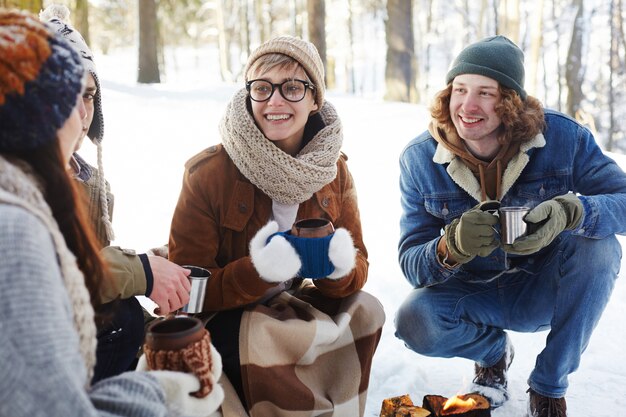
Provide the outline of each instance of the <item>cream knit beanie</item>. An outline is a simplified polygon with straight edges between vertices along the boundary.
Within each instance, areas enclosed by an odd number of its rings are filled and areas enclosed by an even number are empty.
[[[297,61],[304,69],[307,74],[310,78],[315,87],[315,102],[320,110],[324,103],[325,84],[324,79],[324,67],[320,56],[317,49],[312,43],[297,37],[287,36],[281,36],[272,39],[259,46],[250,56],[244,71],[246,81],[249,80],[249,71],[251,67],[261,56],[274,53],[286,55]]]

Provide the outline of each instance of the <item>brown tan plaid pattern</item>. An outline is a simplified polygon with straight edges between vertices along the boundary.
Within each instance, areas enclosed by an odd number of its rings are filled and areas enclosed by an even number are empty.
[[[314,287],[307,287],[295,296],[285,292],[270,301],[269,305],[259,305],[249,308],[242,317],[240,339],[240,356],[244,389],[251,417],[280,416],[298,417],[303,416],[363,416],[365,405],[372,359],[380,338],[385,317],[382,306],[376,298],[365,292],[360,291],[344,299],[325,298]]]

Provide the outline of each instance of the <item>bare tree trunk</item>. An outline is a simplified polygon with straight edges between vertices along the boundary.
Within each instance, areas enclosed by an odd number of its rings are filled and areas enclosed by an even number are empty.
[[[477,36],[478,39],[481,39],[485,37],[486,27],[486,21],[488,5],[488,0],[482,0],[480,10],[479,17]]]
[[[305,37],[305,31],[307,24],[309,23],[305,24],[304,18],[306,11],[306,0],[297,0],[297,10],[296,10],[298,21],[296,29],[296,36],[303,38]]]
[[[348,86],[347,91],[353,94],[356,93],[356,82],[354,68],[354,38],[353,19],[354,11],[353,0],[348,0],[348,25],[349,47],[349,54],[347,62],[347,66],[346,70],[348,82]]]
[[[11,8],[16,8],[26,10],[36,14],[43,9],[43,0],[0,0],[0,7]]]
[[[387,0],[387,7],[386,36],[387,47],[385,77],[386,87],[385,99],[393,101],[417,102],[417,92],[415,84],[415,64],[414,37],[412,19],[412,0]]]
[[[268,22],[268,11],[266,7],[266,0],[254,0],[255,9],[258,22],[260,26],[260,42],[263,43],[270,39],[270,28]]]
[[[498,34],[506,36],[512,41],[519,44],[520,26],[520,9],[519,0],[499,0],[500,5],[498,9],[499,14],[498,19],[500,26],[497,31]]]
[[[530,31],[531,35],[531,47],[526,66],[529,70],[526,80],[526,89],[530,95],[536,95],[538,81],[537,76],[543,41],[543,18],[544,0],[538,0],[535,4],[535,18],[533,26]]]
[[[544,93],[543,102],[546,103],[548,102],[548,95],[550,88],[547,75],[548,73],[547,64],[546,59],[542,56],[541,60],[542,62],[543,73],[543,77],[542,77]],[[557,72],[557,82],[560,82],[560,77]],[[560,85],[556,87],[560,90]],[[561,97],[559,96],[558,95],[557,100]],[[559,107],[560,109],[560,104]]]
[[[139,0],[138,4],[139,8],[139,64],[137,81],[140,83],[160,83],[160,75],[158,59],[158,33],[157,6],[155,0]]]
[[[470,7],[469,0],[464,0],[463,4],[464,16],[464,27],[468,28],[471,27]],[[464,45],[466,45],[470,44],[472,40],[470,31],[469,30],[465,30],[464,41]]]
[[[308,30],[309,39],[317,48],[326,72],[325,80],[328,87],[331,88],[334,84],[334,72],[330,72],[327,64],[326,43],[326,39],[325,20],[326,16],[325,9],[325,0],[307,0]]]
[[[557,100],[557,110],[562,112],[563,98],[563,90],[562,75],[560,61],[560,35],[559,22],[557,19],[557,15],[556,4],[557,0],[552,0],[552,21],[556,22],[555,27],[556,33],[557,31],[556,37],[555,44],[557,59],[555,60],[556,64],[557,84],[557,89],[558,93]]]
[[[88,19],[89,13],[89,7],[88,0],[76,0],[76,3],[74,15],[74,22],[76,29],[80,32],[84,39],[87,44],[90,45],[89,23]]]
[[[298,27],[297,18],[297,1],[299,0],[290,0],[288,8],[289,8],[289,20],[291,21],[292,27],[292,33],[294,33],[296,37],[297,35],[297,25]]]
[[[614,144],[614,136],[618,129],[617,126],[615,114],[615,89],[613,88],[615,75],[619,74],[620,68],[618,32],[621,28],[617,28],[620,22],[618,15],[621,11],[621,8],[616,7],[616,2],[613,0],[610,3],[610,32],[611,34],[609,67],[609,92],[608,96],[609,116],[609,126],[608,139],[606,147],[607,151],[612,151]]]
[[[582,88],[583,78],[582,54],[583,20],[583,0],[573,0],[572,5],[577,8],[577,12],[572,30],[572,36],[568,52],[565,75],[568,92],[566,107],[566,113],[575,118],[576,113],[580,108],[583,97]]]
[[[497,34],[501,33],[501,31],[499,17],[497,1],[498,0],[494,0],[493,4],[494,24],[495,33]]]
[[[617,21],[617,28],[618,36],[621,41],[621,48],[617,47],[622,52],[621,56],[622,56],[621,62],[616,63],[620,66],[618,73],[621,85],[622,86],[619,91],[623,91],[624,79],[624,69],[626,58],[626,35],[624,31],[623,6],[622,0],[617,0],[615,6],[616,9],[614,15]],[[619,141],[620,138],[623,142],[624,136],[624,123],[622,119],[621,122],[615,121],[620,125],[612,129]],[[620,148],[623,153],[625,148],[619,144],[621,143],[615,143],[615,148]],[[612,105],[611,108],[612,112],[616,111],[616,106]],[[619,116],[612,117],[612,120],[620,120]],[[616,53],[619,59],[620,54]],[[622,101],[624,96],[621,93]],[[611,140],[614,140],[611,134]],[[619,41],[617,43],[619,46]]]
[[[622,0],[617,0],[615,7],[616,9],[615,15],[617,20],[618,33],[621,39],[622,43],[622,51],[626,52],[626,35],[624,32],[624,24],[622,12],[623,7]]]
[[[241,50],[246,54],[244,55],[249,56],[251,52],[250,37],[249,11],[248,0],[241,0],[240,5],[240,24],[241,28],[240,32],[241,46]]]
[[[219,59],[220,63],[220,73],[223,81],[233,81],[233,73],[231,69],[230,54],[230,37],[225,22],[224,3],[223,5],[224,0],[217,0],[216,14],[218,26]]]
[[[423,89],[422,93],[428,94],[430,89],[429,76],[431,69],[431,58],[432,46],[430,41],[426,43],[426,48],[424,60],[424,65],[423,72],[425,73],[425,77],[421,77],[425,80],[423,83]],[[425,36],[422,36],[422,40],[423,38],[429,39],[431,36],[431,32],[433,29],[433,17],[435,10],[435,0],[428,0],[428,14],[426,20]]]

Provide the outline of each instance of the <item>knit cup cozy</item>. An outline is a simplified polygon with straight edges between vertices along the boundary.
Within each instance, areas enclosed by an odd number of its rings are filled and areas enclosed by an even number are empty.
[[[144,344],[144,353],[149,370],[165,370],[185,372],[194,374],[200,380],[200,390],[190,394],[198,398],[203,398],[210,394],[213,388],[212,374],[211,341],[209,332],[203,328],[203,335],[201,339],[188,345],[182,349],[174,350],[154,350],[148,344]]]
[[[335,268],[328,256],[329,247],[333,234],[324,237],[314,238],[306,238],[293,235],[291,231],[279,232],[272,235],[268,238],[267,243],[276,235],[283,236],[294,248],[300,257],[302,265],[301,269],[298,274],[299,277],[314,279],[324,278],[331,274]]]

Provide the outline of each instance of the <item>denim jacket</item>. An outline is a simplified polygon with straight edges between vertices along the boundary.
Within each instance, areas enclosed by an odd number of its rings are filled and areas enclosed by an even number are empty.
[[[512,268],[536,271],[548,260],[549,249],[568,233],[594,239],[601,239],[614,234],[626,234],[626,175],[616,163],[602,152],[590,131],[566,115],[545,109],[546,130],[530,141],[522,144],[519,153],[511,159],[503,175],[501,206],[526,206],[531,208],[546,200],[571,192],[578,193],[584,208],[584,216],[578,228],[564,232],[547,247],[536,253],[528,256],[507,255],[499,248],[487,257],[476,257],[471,261],[456,268],[446,268],[437,259],[436,247],[445,226],[480,202],[480,183],[462,160],[438,144],[427,131],[408,143],[400,157],[400,179],[402,214],[400,225],[399,260],[406,279],[415,287],[431,286],[443,282],[453,276],[469,280],[489,280]]]

